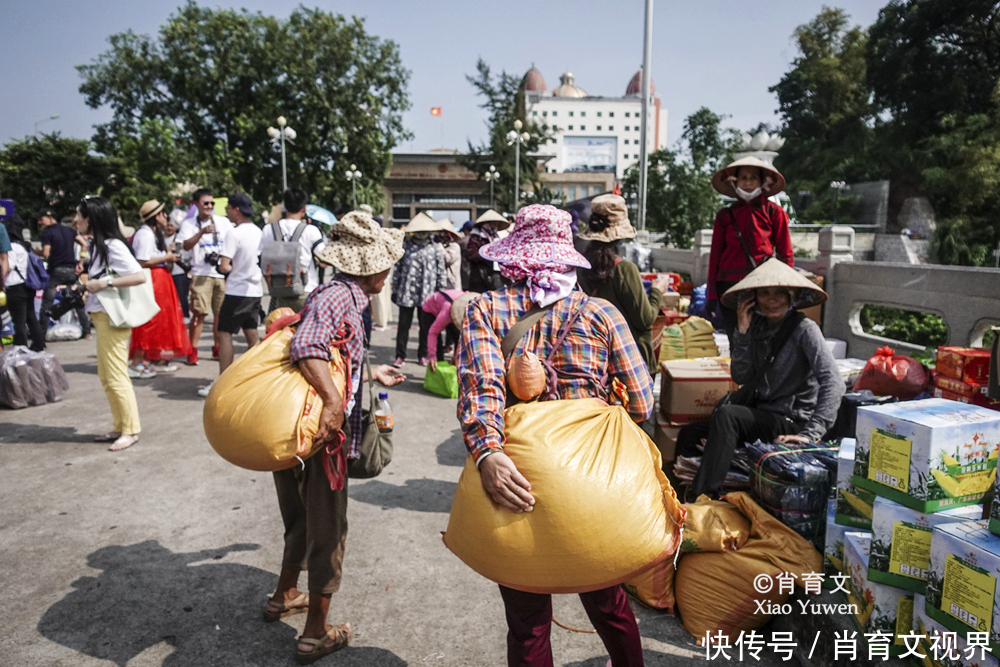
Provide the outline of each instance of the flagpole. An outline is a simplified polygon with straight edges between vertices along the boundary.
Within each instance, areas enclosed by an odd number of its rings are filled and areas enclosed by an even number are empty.
[[[653,0],[645,0],[645,27],[641,89],[642,96],[639,171],[637,229],[641,231],[645,230],[646,224],[648,152],[649,125],[650,121],[651,69],[652,36],[653,20]]]

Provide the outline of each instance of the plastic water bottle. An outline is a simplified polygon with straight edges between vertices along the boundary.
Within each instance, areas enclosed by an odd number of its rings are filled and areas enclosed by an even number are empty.
[[[393,430],[394,422],[392,409],[388,399],[388,392],[379,392],[375,412],[375,420],[380,432],[390,432]]]

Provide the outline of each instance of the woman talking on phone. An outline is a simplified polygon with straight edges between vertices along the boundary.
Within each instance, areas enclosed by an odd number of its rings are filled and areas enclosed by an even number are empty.
[[[827,294],[778,259],[767,260],[724,294],[721,301],[737,313],[737,322],[733,337],[731,374],[734,382],[742,388],[721,399],[709,419],[683,426],[678,435],[677,450],[682,456],[699,456],[699,443],[705,442],[701,465],[687,495],[690,501],[705,493],[716,498],[720,495],[736,449],[741,444],[759,439],[765,442],[808,443],[819,441],[835,422],[845,386],[819,327],[796,309],[818,305],[827,299]]]
[[[107,397],[113,418],[113,431],[94,439],[98,442],[111,442],[109,450],[116,451],[130,447],[138,441],[141,429],[135,396],[128,373],[129,339],[133,329],[114,327],[97,294],[105,289],[129,287],[145,283],[146,277],[119,229],[117,212],[105,197],[91,196],[81,200],[74,217],[74,225],[82,235],[91,234],[93,238],[86,288],[89,294],[84,308],[94,323],[97,334],[97,357],[98,375]]]

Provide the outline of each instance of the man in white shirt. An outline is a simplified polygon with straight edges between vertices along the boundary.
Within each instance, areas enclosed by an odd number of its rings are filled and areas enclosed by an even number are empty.
[[[306,208],[309,196],[301,189],[291,188],[284,192],[285,217],[278,222],[266,225],[263,230],[260,249],[262,252],[264,244],[275,241],[290,241],[300,223],[306,225],[298,240],[301,247],[299,262],[299,269],[302,275],[304,289],[302,296],[291,298],[278,298],[272,297],[268,312],[280,307],[290,307],[296,312],[300,311],[307,296],[319,285],[318,270],[315,255],[327,247],[322,233],[316,226],[307,223]]]
[[[261,319],[262,275],[258,262],[261,232],[251,219],[254,214],[249,196],[243,193],[235,193],[228,198],[227,215],[236,226],[227,234],[220,253],[219,272],[225,276],[225,296],[217,319],[218,327],[220,375],[234,362],[233,335],[242,330],[249,349],[260,341],[258,329]],[[200,395],[207,397],[211,384],[199,390]]]
[[[232,228],[230,221],[224,217],[213,214],[214,202],[211,190],[199,189],[193,193],[192,200],[198,208],[197,216],[185,220],[177,234],[177,240],[182,241],[182,249],[192,253],[191,272],[193,277],[189,299],[190,312],[189,333],[193,350],[187,361],[190,366],[198,363],[197,348],[206,315],[213,312],[213,335],[214,339],[213,358],[218,356],[218,327],[219,313],[225,293],[225,280],[216,268],[220,250],[227,234]]]

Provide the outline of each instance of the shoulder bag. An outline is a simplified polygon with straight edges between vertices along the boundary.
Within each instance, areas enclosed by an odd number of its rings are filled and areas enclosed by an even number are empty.
[[[741,246],[749,262],[752,269],[757,269],[758,265],[736,221],[734,213],[731,206],[725,208],[729,215],[729,221],[736,233]],[[768,259],[776,256],[772,245],[772,253],[764,259]]]
[[[117,287],[106,288],[97,292],[96,295],[108,315],[112,325],[117,328],[134,328],[142,326],[151,320],[161,310],[155,300],[150,269],[141,269],[146,278],[142,284],[133,286],[116,288]],[[118,277],[112,272],[106,272],[105,276]]]
[[[391,462],[393,453],[393,444],[392,429],[385,431],[380,429],[375,419],[376,401],[376,395],[367,342],[365,348],[365,369],[368,375],[368,381],[370,398],[369,409],[362,412],[362,440],[360,446],[360,457],[356,459],[349,459],[347,467],[348,477],[355,479],[366,479],[376,477]]]

